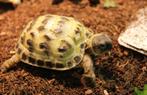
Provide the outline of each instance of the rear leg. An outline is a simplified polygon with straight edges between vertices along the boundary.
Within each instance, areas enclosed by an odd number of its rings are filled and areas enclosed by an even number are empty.
[[[14,66],[16,65],[14,64],[17,64],[20,60],[20,56],[17,54],[13,55],[10,59],[7,60],[1,65],[0,70],[3,72],[5,72]]]
[[[85,87],[90,86],[91,87],[95,87],[96,86],[95,79],[95,75],[93,65],[93,63],[90,56],[89,55],[85,55],[83,59],[83,63],[82,61],[81,66],[84,70],[84,73],[81,78],[81,82]]]

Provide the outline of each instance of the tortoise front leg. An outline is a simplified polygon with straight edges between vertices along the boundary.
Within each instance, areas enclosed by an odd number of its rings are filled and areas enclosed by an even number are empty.
[[[90,56],[86,54],[83,59],[83,63],[82,61],[81,66],[84,70],[84,73],[81,78],[81,82],[85,87],[90,86],[91,87],[95,87],[96,83],[95,82],[95,75],[94,71],[93,64],[92,60]]]
[[[1,66],[0,69],[2,72],[6,72],[7,70],[11,68],[20,61],[20,58],[18,54],[13,55],[10,59],[9,59],[4,62]]]

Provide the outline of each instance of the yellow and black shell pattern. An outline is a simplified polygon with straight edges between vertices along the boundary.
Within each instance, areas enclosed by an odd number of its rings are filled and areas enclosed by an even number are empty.
[[[79,64],[82,61],[84,53],[85,53],[85,44],[86,44],[89,31],[85,26],[76,20],[70,17],[62,16],[48,14],[46,15],[40,16],[34,19],[28,23],[22,32],[16,48],[17,54],[19,54],[22,62],[29,64],[34,66],[41,67],[49,69],[60,70],[67,70],[72,68]]]

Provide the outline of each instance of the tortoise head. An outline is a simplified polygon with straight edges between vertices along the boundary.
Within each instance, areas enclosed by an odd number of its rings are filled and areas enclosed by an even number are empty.
[[[105,52],[110,50],[112,47],[112,42],[109,36],[105,33],[99,33],[94,35],[90,38],[90,42],[89,45],[90,43],[90,48],[93,54],[95,55],[99,55]]]

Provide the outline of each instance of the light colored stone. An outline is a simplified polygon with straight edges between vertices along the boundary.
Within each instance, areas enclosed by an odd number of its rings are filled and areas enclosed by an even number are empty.
[[[140,9],[136,14],[137,20],[133,21],[126,29],[123,33],[121,33],[118,39],[119,44],[126,47],[134,50],[143,54],[147,55],[147,7],[143,9]]]
[[[89,89],[85,91],[85,95],[89,95],[93,93],[94,92],[90,89]]]

